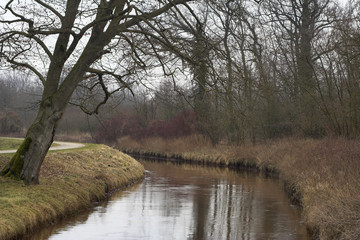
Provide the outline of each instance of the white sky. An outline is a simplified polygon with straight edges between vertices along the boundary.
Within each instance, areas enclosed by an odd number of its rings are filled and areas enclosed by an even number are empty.
[[[345,5],[345,4],[350,0],[338,0],[344,7]]]
[[[0,6],[2,7],[6,6],[4,5],[10,0],[0,0]],[[338,1],[343,5],[344,5],[350,0],[336,0]]]

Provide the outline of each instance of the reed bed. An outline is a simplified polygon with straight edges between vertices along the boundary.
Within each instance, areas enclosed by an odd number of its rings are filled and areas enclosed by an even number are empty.
[[[291,138],[265,142],[257,145],[249,144],[238,146],[219,145],[215,147],[211,145],[209,141],[197,135],[175,139],[169,139],[153,138],[136,141],[127,137],[117,139],[119,148],[129,152],[135,152],[145,155],[159,156],[207,164],[252,168],[262,172],[275,174],[283,180],[290,198],[302,207],[302,217],[308,229],[315,239],[328,240],[328,239],[349,240],[360,239],[360,141],[337,138],[328,138],[320,140],[308,139],[297,139]]]

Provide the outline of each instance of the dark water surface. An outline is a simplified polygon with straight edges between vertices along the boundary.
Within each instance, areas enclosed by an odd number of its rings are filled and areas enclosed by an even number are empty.
[[[298,209],[291,205],[278,180],[266,178],[247,172],[238,172],[226,169],[212,168],[205,168],[194,165],[175,165],[171,163],[163,163],[143,162],[147,171],[145,181],[124,191],[113,194],[109,201],[88,212],[78,215],[55,226],[44,229],[33,236],[31,240],[49,239],[54,240],[94,240],[102,239],[106,240],[139,239],[169,240],[174,239],[206,239],[263,240],[268,239],[291,240],[309,240],[305,227],[301,224]]]

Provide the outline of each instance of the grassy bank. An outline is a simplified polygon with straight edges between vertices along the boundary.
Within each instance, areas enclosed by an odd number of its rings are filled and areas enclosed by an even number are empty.
[[[0,137],[0,151],[3,150],[15,150],[20,146],[23,141],[23,139],[21,138],[3,137]],[[59,145],[60,144],[54,143],[52,143],[51,147],[55,147]],[[74,142],[76,142],[75,140]]]
[[[208,164],[213,164],[238,167],[247,167],[261,171],[274,173],[280,177],[286,184],[290,197],[297,201],[302,207],[302,217],[308,228],[312,233],[315,239],[330,239],[349,240],[360,239],[360,141],[328,138],[323,140],[303,139],[286,139],[255,145],[232,146],[220,145],[214,148],[200,136],[192,136],[186,138],[170,140],[165,140],[158,138],[149,139],[138,142],[128,138],[122,138],[117,141],[120,148],[131,152],[137,152],[145,155],[160,156],[182,160]]]
[[[22,142],[22,140],[20,139],[4,138],[1,138],[0,136],[0,150],[4,150],[15,149],[20,146],[20,145]]]
[[[105,199],[108,193],[137,181],[143,178],[144,172],[142,165],[127,155],[109,147],[102,145],[89,145],[82,149],[50,152],[47,156],[41,169],[40,176],[40,184],[36,186],[25,186],[22,182],[0,177],[0,240],[9,239],[21,236],[26,233],[33,231],[40,226],[52,223],[57,220],[80,211],[86,208],[92,207],[94,202]],[[10,160],[11,155],[0,155],[0,169]]]

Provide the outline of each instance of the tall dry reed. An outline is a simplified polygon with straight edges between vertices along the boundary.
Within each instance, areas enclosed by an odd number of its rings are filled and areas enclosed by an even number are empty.
[[[238,146],[221,145],[214,147],[202,136],[197,135],[188,137],[175,139],[150,138],[138,142],[128,138],[122,138],[118,140],[118,146],[130,150],[142,150],[160,153],[175,153],[190,156],[194,158],[203,158],[208,161],[216,161],[213,159],[223,159],[227,163],[247,159],[254,162],[254,166],[262,170],[272,170],[279,173],[280,178],[291,186],[292,193],[302,205],[303,218],[309,229],[318,239],[336,239],[343,240],[360,239],[360,141],[337,138],[327,138],[322,140],[306,139],[283,139],[255,145],[249,144]]]

